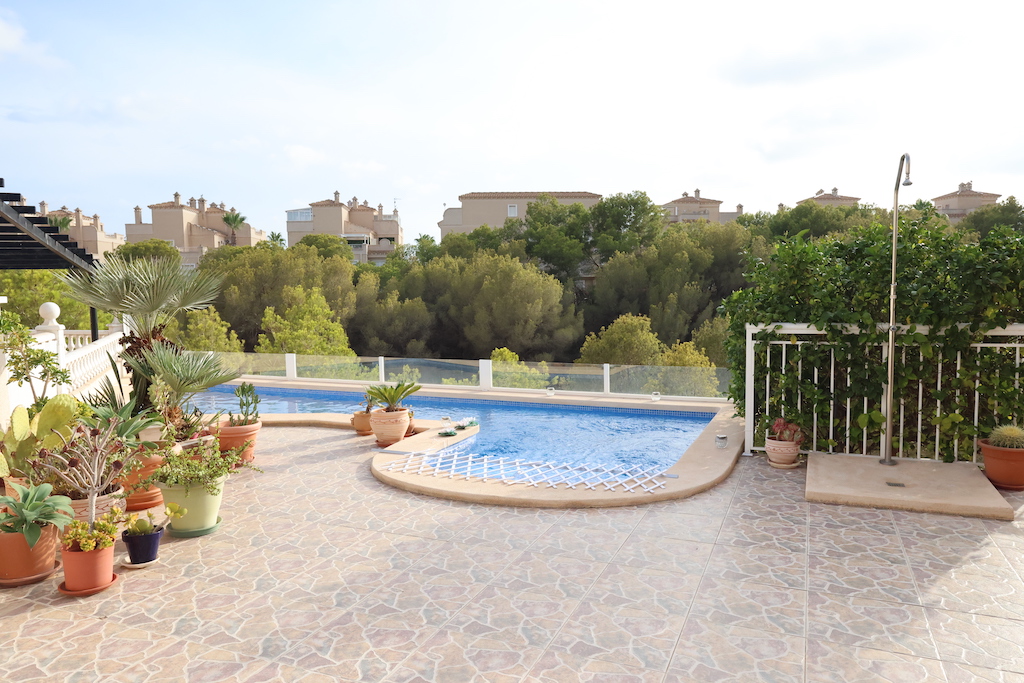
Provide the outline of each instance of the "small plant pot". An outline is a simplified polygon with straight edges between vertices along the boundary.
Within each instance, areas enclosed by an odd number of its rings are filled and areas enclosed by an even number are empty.
[[[125,500],[127,511],[136,511],[148,509],[162,504],[162,494],[157,486],[150,486],[145,489],[138,490],[130,494]],[[119,481],[125,489],[129,489],[151,475],[160,465],[163,461],[163,456],[159,454],[151,456],[138,455],[137,459],[141,466],[130,474]]]
[[[779,440],[773,437],[767,437],[765,447],[769,465],[775,468],[782,469],[792,469],[799,466],[799,443],[795,441],[785,441]]]
[[[150,534],[134,535],[129,535],[127,531],[122,531],[122,539],[126,546],[132,565],[140,565],[157,560],[160,542],[164,532],[164,527],[159,527]]]
[[[157,485],[161,490],[166,504],[176,503],[181,507],[187,509],[187,513],[169,524],[169,532],[173,537],[178,532],[191,533],[191,535],[203,535],[199,532],[211,533],[218,525],[218,516],[221,505],[226,476],[218,480],[219,493],[215,496],[209,493],[200,485],[193,485],[187,490],[182,486],[170,486],[157,481]]]
[[[1014,491],[1024,491],[1024,449],[999,447],[991,445],[988,439],[979,439],[978,443],[981,449],[985,468],[984,472],[993,485],[999,488]]]
[[[64,574],[65,580],[62,585],[64,592],[84,595],[90,591],[97,592],[104,589],[113,583],[115,579],[113,571],[114,561],[114,546],[88,551],[62,549],[62,556],[64,563]]]
[[[372,413],[370,417],[370,422],[373,432],[376,437],[379,446],[389,446],[403,439],[408,431],[410,418],[408,409],[403,408],[395,411],[378,410]]]
[[[358,411],[352,414],[351,424],[357,435],[364,436],[368,436],[373,434],[370,422],[371,413],[364,411]]]
[[[56,560],[58,530],[56,526],[49,524],[41,529],[41,536],[31,549],[22,533],[0,533],[0,587],[10,587],[24,585],[41,581],[54,573],[58,567]]]
[[[224,452],[238,448],[248,443],[242,454],[241,462],[248,463],[253,461],[257,435],[263,425],[261,420],[253,424],[236,426],[230,426],[228,418],[222,418],[218,434],[220,451]]]

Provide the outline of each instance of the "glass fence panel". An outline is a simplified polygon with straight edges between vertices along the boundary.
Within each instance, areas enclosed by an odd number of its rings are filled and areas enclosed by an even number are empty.
[[[422,384],[437,384],[479,386],[479,362],[475,360],[396,358],[387,358],[384,362],[386,382],[412,382]]]
[[[301,378],[309,378],[353,380],[375,383],[379,382],[378,357],[338,356],[303,355],[296,355],[296,368],[297,376]]]
[[[728,385],[729,370],[724,368],[712,368],[669,366],[641,366],[613,365],[610,369],[610,389],[612,393],[639,394],[651,394],[655,392],[668,396],[721,397]]]
[[[244,375],[260,375],[285,377],[285,354],[251,353],[219,352],[215,353],[222,361],[227,368],[235,370]]]
[[[492,364],[493,386],[497,388],[521,388],[544,389],[550,386],[560,390],[603,392],[603,373],[602,366],[547,362],[508,362],[496,361]]]

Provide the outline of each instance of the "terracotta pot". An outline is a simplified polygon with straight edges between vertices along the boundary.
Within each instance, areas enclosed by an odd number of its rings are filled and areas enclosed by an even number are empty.
[[[370,417],[371,428],[377,440],[378,445],[389,446],[403,439],[408,429],[410,418],[408,409],[404,408],[389,412],[385,410],[374,411]]]
[[[794,441],[785,441],[779,440],[774,437],[767,437],[765,447],[768,459],[770,465],[777,468],[792,468],[796,466],[799,455],[799,443]]]
[[[114,546],[87,551],[62,549],[62,557],[64,564],[65,588],[69,591],[85,591],[92,590],[111,583],[113,575],[114,555]]]
[[[228,424],[228,418],[224,417],[218,431],[220,451],[224,452],[238,448],[249,442],[249,444],[242,453],[242,462],[253,462],[257,435],[262,426],[262,420],[249,425],[232,426]]]
[[[186,514],[170,523],[172,536],[176,532],[193,532],[207,529],[211,530],[216,526],[224,490],[224,486],[227,475],[218,480],[219,491],[218,495],[211,495],[200,485],[190,486],[187,492],[184,486],[173,486],[157,482],[162,491],[165,503],[175,503],[188,510]]]
[[[984,472],[994,486],[1007,490],[1024,491],[1024,449],[998,447],[990,444],[988,439],[979,439],[983,460],[985,467]]]
[[[124,488],[118,484],[115,489],[110,493],[96,497],[96,509],[95,516],[98,518],[107,513],[115,506],[123,508],[124,504],[122,496]],[[75,512],[74,519],[88,522],[89,517],[88,512],[88,499],[74,500],[71,500],[71,507]]]
[[[351,424],[357,435],[366,436],[373,434],[373,431],[370,424],[370,412],[362,411],[358,411],[352,414]]]
[[[41,536],[33,547],[29,548],[27,541],[22,533],[0,533],[0,583],[9,586],[40,582],[55,571],[58,531],[56,526],[49,524],[41,529]]]
[[[163,462],[163,456],[158,452],[151,456],[140,455],[136,458],[141,467],[125,477],[117,480],[126,490],[140,481],[150,476]],[[127,511],[136,511],[151,508],[162,504],[162,495],[158,487],[152,485],[147,488],[131,493],[125,501]]]

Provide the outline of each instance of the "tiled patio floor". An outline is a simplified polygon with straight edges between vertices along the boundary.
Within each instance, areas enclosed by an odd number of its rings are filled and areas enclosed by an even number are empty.
[[[58,580],[0,592],[0,681],[531,681],[908,681],[1024,681],[1024,524],[811,504],[802,500],[803,471],[773,471],[760,459],[743,459],[725,484],[690,499],[627,509],[564,511],[488,507],[420,497],[379,484],[368,471],[372,437],[357,437],[344,429],[265,428],[257,456],[266,474],[239,474],[228,484],[222,529],[206,538],[166,540],[158,567],[131,572],[104,594],[73,600],[56,593]],[[1024,496],[1010,502],[1024,509]]]

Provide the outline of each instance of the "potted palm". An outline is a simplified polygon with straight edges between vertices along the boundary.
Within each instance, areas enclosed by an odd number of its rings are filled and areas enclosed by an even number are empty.
[[[127,516],[121,537],[128,551],[128,561],[122,561],[122,565],[128,568],[135,569],[152,564],[157,560],[160,541],[166,524],[185,515],[188,511],[175,503],[171,503],[164,508],[164,524],[156,525],[156,519],[151,511],[147,511],[145,519],[136,512]]]
[[[365,409],[361,411],[355,411],[352,415],[351,424],[357,435],[364,436],[374,434],[370,424],[370,416],[373,411],[373,408],[377,405],[375,399],[368,394],[364,394],[364,401],[360,402],[360,406],[365,406]]]
[[[58,532],[71,522],[70,498],[51,494],[53,485],[48,484],[26,487],[16,483],[12,485],[17,495],[0,497],[0,587],[13,587],[42,581],[59,569],[60,565],[56,558]]]
[[[221,452],[242,448],[242,462],[253,462],[257,435],[262,426],[258,410],[260,399],[252,383],[243,383],[235,389],[235,396],[239,399],[240,415],[229,412],[228,416],[221,418],[218,435]]]
[[[240,449],[221,453],[215,440],[202,442],[193,448],[186,450],[177,445],[165,448],[161,465],[142,485],[154,484],[161,489],[164,501],[168,506],[175,504],[188,512],[168,525],[169,535],[177,537],[195,537],[212,533],[219,527],[221,520],[219,512],[223,495],[223,486],[228,476],[236,471],[238,465],[261,471],[248,463],[242,463]]]
[[[1009,425],[995,427],[990,433],[988,438],[979,439],[986,475],[995,487],[1016,491],[1024,491],[1024,429]]]
[[[382,410],[371,413],[370,418],[370,425],[379,446],[389,446],[403,439],[407,432],[410,422],[409,410],[401,405],[403,401],[422,387],[414,383],[399,382],[395,385],[376,385],[368,387],[366,391],[367,396],[371,397],[379,404],[383,406]]]
[[[769,463],[772,467],[782,469],[792,469],[799,466],[798,458],[801,444],[804,438],[802,429],[798,424],[787,422],[784,418],[780,417],[771,422],[770,429],[774,434],[766,437],[765,448]]]

